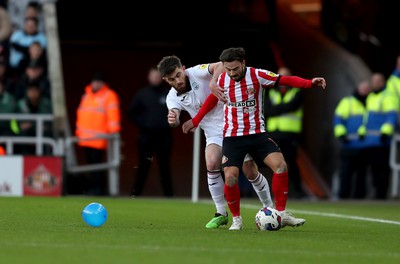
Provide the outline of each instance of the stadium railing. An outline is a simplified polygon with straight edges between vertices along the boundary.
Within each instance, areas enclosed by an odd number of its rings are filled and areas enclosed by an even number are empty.
[[[390,165],[392,169],[391,186],[391,190],[390,194],[391,198],[394,198],[399,197],[399,188],[400,168],[399,148],[400,142],[400,134],[396,133],[393,137],[391,142],[390,153]]]
[[[105,139],[108,141],[107,158],[105,162],[101,163],[86,165],[78,165],[71,151],[75,144],[82,140],[77,137],[73,136],[62,138],[55,138],[44,136],[44,122],[50,122],[54,121],[54,116],[50,114],[0,114],[0,120],[10,121],[14,120],[18,121],[23,120],[32,120],[36,122],[36,136],[31,137],[21,136],[0,136],[0,143],[4,143],[7,155],[14,155],[14,144],[31,144],[36,145],[36,156],[44,156],[44,146],[50,146],[52,151],[52,155],[61,157],[65,159],[65,171],[74,174],[85,172],[100,170],[108,170],[109,194],[114,196],[119,194],[119,169],[121,160],[120,150],[121,144],[120,134],[111,134],[103,135],[93,138],[83,139],[87,140]]]

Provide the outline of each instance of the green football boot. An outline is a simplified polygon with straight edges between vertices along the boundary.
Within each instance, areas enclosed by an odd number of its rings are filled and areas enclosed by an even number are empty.
[[[222,215],[219,213],[215,213],[214,217],[206,224],[206,228],[209,229],[214,229],[219,228],[219,226],[223,225],[227,225],[229,219],[227,215],[226,216]]]

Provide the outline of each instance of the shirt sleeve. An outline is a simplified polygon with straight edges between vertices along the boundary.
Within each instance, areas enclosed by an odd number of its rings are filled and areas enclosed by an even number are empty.
[[[288,76],[280,75],[276,83],[276,85],[286,85],[291,87],[302,88],[311,88],[312,86],[312,81],[307,79],[304,79],[300,77],[294,76]]]
[[[212,94],[210,94],[207,98],[197,114],[196,115],[192,120],[194,126],[197,127],[207,113],[211,111],[217,104],[219,99]]]

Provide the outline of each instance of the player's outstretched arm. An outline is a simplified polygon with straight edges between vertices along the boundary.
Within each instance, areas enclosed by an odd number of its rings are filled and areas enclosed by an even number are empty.
[[[325,89],[326,85],[326,82],[324,78],[320,77],[313,78],[312,80],[306,79],[296,76],[287,76],[281,75],[278,82],[278,85],[285,85],[293,87],[302,88],[321,88]]]

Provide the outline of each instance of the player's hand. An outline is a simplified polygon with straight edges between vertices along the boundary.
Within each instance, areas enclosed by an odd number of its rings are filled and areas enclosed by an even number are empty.
[[[209,88],[214,96],[218,98],[218,100],[222,101],[222,102],[226,103],[227,101],[226,97],[224,93],[224,89],[221,87],[215,82],[210,82],[209,87]]]
[[[177,113],[172,110],[169,110],[167,117],[167,120],[170,126],[173,127],[177,127],[180,123],[180,121],[179,121]]]
[[[192,119],[189,120],[183,123],[182,127],[183,133],[187,134],[189,132],[194,132],[196,128],[195,126],[194,128],[194,125],[192,121]]]
[[[324,78],[320,77],[317,77],[312,79],[312,86],[316,88],[321,88],[325,89],[326,87],[326,82]]]

